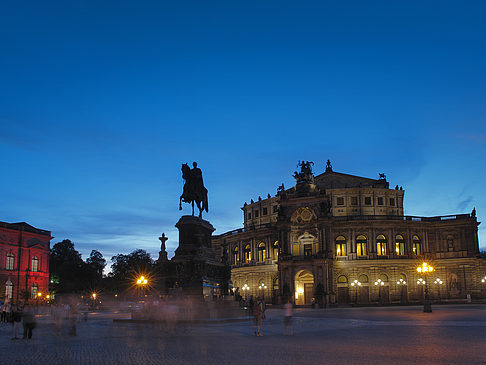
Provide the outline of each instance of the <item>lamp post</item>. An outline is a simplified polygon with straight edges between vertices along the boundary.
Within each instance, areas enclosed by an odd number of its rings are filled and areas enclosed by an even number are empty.
[[[384,286],[384,282],[380,279],[379,279],[373,283],[375,284],[373,285],[378,286],[379,294],[379,304],[382,304],[381,291],[382,290],[381,287]]]
[[[140,291],[140,293],[144,294],[144,290],[148,283],[148,279],[143,275],[142,275],[137,279],[136,283]]]
[[[426,280],[424,280],[425,289],[424,296],[424,307],[423,311],[427,313],[431,313],[432,311],[431,304],[429,296],[428,287]],[[425,277],[434,271],[434,267],[433,267],[429,265],[425,262],[423,262],[422,265],[418,266],[416,270],[420,274],[424,274]]]
[[[359,280],[353,280],[355,281],[351,283],[351,286],[354,287],[356,286],[355,297],[355,304],[357,304],[358,298],[358,287],[361,286],[361,282],[357,281]]]
[[[437,285],[438,295],[438,299],[439,303],[441,302],[440,289],[440,285],[444,284],[443,283],[443,281],[438,278],[434,281],[435,282],[433,283]]]
[[[264,283],[263,281],[259,286],[259,290],[263,291],[262,292],[262,293],[261,297],[263,301],[264,299],[264,295],[266,287],[267,288],[265,284]]]
[[[242,288],[243,292],[244,290],[245,297],[245,301],[247,301],[248,297],[248,292],[250,289],[250,287],[246,284],[248,283],[245,283]]]
[[[405,280],[402,279],[404,278],[400,278],[397,282],[397,284],[400,289],[400,300],[401,304],[405,304],[406,303],[406,299],[407,295],[404,295],[404,289],[406,289],[406,286],[407,284]]]

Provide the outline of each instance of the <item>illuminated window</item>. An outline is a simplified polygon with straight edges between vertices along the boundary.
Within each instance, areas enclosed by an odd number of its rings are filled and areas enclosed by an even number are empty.
[[[274,245],[273,243],[273,258],[274,260],[278,260],[278,241],[275,241]]]
[[[244,248],[243,252],[244,256],[244,262],[246,263],[250,263],[251,259],[251,248],[249,244],[247,244]]]
[[[403,236],[399,235],[396,235],[395,246],[395,251],[397,255],[403,255],[405,254],[405,250],[404,249],[405,245]]]
[[[262,241],[258,246],[258,261],[260,262],[264,262],[266,259],[266,248],[264,243]]]
[[[376,240],[377,250],[377,255],[384,256],[382,255],[387,255],[387,243],[386,239],[384,235],[379,235]]]
[[[367,254],[367,240],[366,236],[362,235],[358,235],[356,241],[356,248],[357,256],[366,256]]]
[[[417,255],[421,255],[422,253],[422,248],[420,238],[416,235],[413,236],[412,245],[412,249],[414,254]]]
[[[236,245],[233,250],[233,263],[235,266],[238,262],[238,248]]]
[[[337,205],[341,205],[340,206],[344,205],[344,197],[337,197]]]
[[[34,283],[31,288],[31,299],[33,299],[37,298],[37,294],[39,290],[38,284]]]
[[[371,205],[371,197],[367,196],[369,197],[365,197],[365,202],[364,200],[365,205]]]
[[[345,256],[347,255],[346,244],[346,238],[343,236],[338,236],[335,241],[336,249],[336,256]]]
[[[13,297],[13,285],[11,281],[9,279],[6,284],[5,291],[5,298],[12,299]]]
[[[381,205],[379,206],[385,205],[383,204],[384,202],[383,197],[378,197],[377,200],[377,205]]]
[[[35,272],[39,271],[39,259],[35,256],[33,256],[32,259],[31,271]]]
[[[8,253],[6,259],[6,269],[9,270],[14,270],[15,262],[15,255],[11,253]]]

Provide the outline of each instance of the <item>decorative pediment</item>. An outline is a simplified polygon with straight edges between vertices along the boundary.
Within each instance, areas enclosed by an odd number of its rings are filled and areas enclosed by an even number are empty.
[[[292,214],[291,218],[291,222],[296,223],[308,223],[317,220],[317,217],[315,213],[311,208],[307,207],[302,207],[298,209]]]
[[[36,246],[40,247],[45,248],[46,244],[46,243],[36,238],[32,238],[27,241],[27,247],[34,247]]]

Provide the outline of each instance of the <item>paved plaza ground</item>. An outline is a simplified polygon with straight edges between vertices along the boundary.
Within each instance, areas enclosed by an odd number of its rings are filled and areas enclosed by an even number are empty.
[[[178,364],[400,364],[486,364],[486,305],[433,306],[433,313],[423,313],[420,306],[400,307],[338,308],[322,309],[295,309],[294,314],[294,336],[283,336],[283,314],[281,309],[269,309],[262,328],[263,337],[253,337],[253,329],[250,321],[210,324],[194,324],[176,328],[171,331],[160,325],[112,322],[114,318],[124,318],[127,314],[111,313],[90,313],[88,321],[77,325],[77,336],[67,336],[67,328],[63,328],[63,336],[57,337],[48,317],[40,318],[32,340],[11,340],[11,324],[0,324],[0,365],[12,365],[16,364],[55,365],[79,364],[86,365],[116,364],[121,365]]]

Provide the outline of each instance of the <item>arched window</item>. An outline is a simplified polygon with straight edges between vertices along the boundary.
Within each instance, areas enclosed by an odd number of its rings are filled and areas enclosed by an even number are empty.
[[[233,249],[232,257],[233,259],[233,263],[235,266],[238,262],[238,246],[235,246]]]
[[[406,275],[402,273],[401,275],[400,273],[399,280],[397,282],[398,285],[406,285],[407,283],[407,279]]]
[[[370,282],[369,281],[368,276],[364,274],[363,274],[359,276],[358,281],[363,284],[366,283]]]
[[[13,297],[13,284],[10,280],[10,279],[6,282],[5,293],[5,298],[8,299],[12,299]]]
[[[266,248],[265,243],[261,242],[258,246],[258,261],[260,262],[264,262],[266,259]]]
[[[412,241],[412,250],[415,255],[417,255],[417,256],[422,254],[422,249],[421,242],[420,238],[416,235],[414,235]]]
[[[251,259],[251,248],[250,244],[246,244],[243,251],[244,257],[244,262],[246,263],[250,263]]]
[[[348,278],[344,275],[342,275],[338,277],[337,282],[339,284],[347,284],[348,282]]]
[[[335,240],[336,252],[336,256],[345,256],[347,255],[346,242],[346,238],[343,236],[338,236]]]
[[[387,255],[387,244],[386,237],[383,235],[378,235],[376,239],[377,251],[377,255],[381,256],[386,255]]]
[[[405,255],[405,251],[404,247],[405,247],[404,239],[402,235],[396,235],[395,244],[395,251],[397,255]]]
[[[12,253],[8,253],[6,259],[6,269],[9,270],[14,270],[15,262],[15,255]]]
[[[38,284],[34,283],[31,288],[31,298],[33,299],[37,298],[37,294],[39,290]]]
[[[367,254],[367,240],[366,236],[362,235],[358,235],[356,239],[356,248],[357,256],[366,256]]]
[[[36,272],[39,271],[39,259],[35,256],[33,256],[32,259],[31,270],[32,272]]]
[[[273,258],[274,260],[278,260],[278,241],[275,241],[273,245]]]
[[[379,278],[382,282],[387,283],[388,283],[388,276],[386,274],[383,274],[379,275]]]

